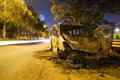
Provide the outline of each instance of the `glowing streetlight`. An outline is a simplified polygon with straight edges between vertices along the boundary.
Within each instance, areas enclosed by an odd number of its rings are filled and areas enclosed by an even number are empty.
[[[48,26],[45,25],[42,27],[46,28]]]
[[[114,31],[118,33],[120,32],[120,29],[119,28],[115,28],[115,30]]]

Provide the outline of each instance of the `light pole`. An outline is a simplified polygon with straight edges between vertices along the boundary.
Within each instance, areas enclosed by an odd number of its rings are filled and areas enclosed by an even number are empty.
[[[48,28],[46,24],[43,25],[45,36],[46,38],[47,36],[47,28]]]

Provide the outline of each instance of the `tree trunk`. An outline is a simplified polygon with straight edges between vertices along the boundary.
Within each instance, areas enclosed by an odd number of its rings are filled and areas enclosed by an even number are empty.
[[[20,30],[18,26],[18,39],[20,39]]]
[[[80,19],[78,18],[73,18],[74,23],[73,21],[73,23],[77,25],[81,24],[80,23]]]
[[[4,20],[3,31],[3,38],[6,39],[6,24]]]

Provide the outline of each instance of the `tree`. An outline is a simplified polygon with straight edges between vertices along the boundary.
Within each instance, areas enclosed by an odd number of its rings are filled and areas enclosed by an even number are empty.
[[[44,28],[43,25],[44,27],[44,22],[40,20],[36,12],[34,12],[32,6],[28,6],[28,8],[32,13],[32,14],[34,17],[34,24],[33,22],[35,31],[36,32],[30,34],[33,34],[35,36],[41,35],[41,30],[42,32]]]
[[[67,19],[73,22],[73,24],[89,24],[96,25],[96,23],[99,23],[99,20],[103,20],[104,15],[107,13],[116,13],[114,12],[119,11],[120,7],[120,0],[89,0],[91,1],[87,0],[50,0],[50,2],[54,5],[51,7],[51,11],[55,16],[54,18],[55,20],[60,19]]]
[[[16,23],[16,20],[20,18],[19,15],[20,17],[20,12],[23,12],[23,9],[25,9],[25,5],[23,1],[21,0],[16,0],[18,1],[14,0],[2,0],[1,3],[2,1],[4,8],[3,13],[2,17],[3,15],[2,20],[4,21],[3,30],[3,38],[6,39],[6,34],[7,36],[6,29],[8,26],[7,24],[10,23],[10,22],[16,24],[15,21]]]
[[[20,31],[24,31],[28,32],[37,31],[34,26],[36,22],[36,18],[32,13],[32,11],[28,9],[28,8],[25,4],[23,0],[1,0],[0,3],[0,13],[1,11],[0,16],[0,21],[5,23],[3,25],[3,31],[2,29],[3,33],[2,34],[4,39],[6,38],[8,33],[5,31],[11,32],[7,29],[11,29],[9,28],[10,26],[11,23],[17,30],[17,34],[14,35],[17,35],[19,37],[20,35]]]

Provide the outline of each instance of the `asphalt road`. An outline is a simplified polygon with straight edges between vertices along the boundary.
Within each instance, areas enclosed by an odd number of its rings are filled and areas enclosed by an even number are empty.
[[[41,60],[33,56],[36,54],[39,54],[36,52],[40,52],[44,50],[49,49],[48,46],[48,44],[44,43],[38,43],[36,44],[20,45],[3,46],[0,46],[0,80],[39,80],[40,76],[40,73],[44,65],[44,61]]]
[[[109,68],[109,70],[108,67],[104,69],[105,68],[98,70],[80,69],[81,70],[67,69],[61,66],[66,64],[58,64],[62,62],[58,59],[58,63],[55,62],[49,59],[52,57],[49,57],[54,55],[51,51],[47,51],[49,50],[49,43],[34,43],[36,44],[14,45],[4,46],[0,46],[0,80],[120,80],[120,78],[118,77],[113,76],[105,74],[104,73],[104,77],[100,76],[100,72],[103,70],[108,69],[108,71],[106,72],[109,72],[114,69]],[[120,68],[118,67],[119,68],[115,68],[118,72],[119,73]]]

